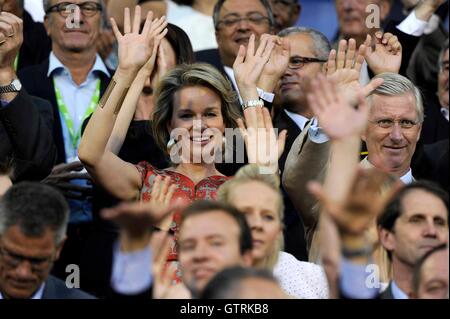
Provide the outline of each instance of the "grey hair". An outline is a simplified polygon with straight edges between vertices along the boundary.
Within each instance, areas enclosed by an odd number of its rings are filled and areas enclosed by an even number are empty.
[[[301,27],[293,26],[295,27],[290,27],[283,30],[278,33],[278,37],[286,37],[290,35],[297,34],[308,34],[313,40],[316,54],[318,59],[327,60],[332,47],[330,42],[326,36],[322,33],[314,29],[305,27]]]
[[[218,0],[214,8],[213,14],[213,18],[214,26],[217,31],[218,28],[220,12],[226,0]],[[273,12],[269,3],[268,0],[258,0],[262,3],[266,10],[268,15],[270,25],[271,29],[275,23]]]
[[[424,120],[424,112],[423,99],[420,90],[407,78],[401,75],[394,73],[382,73],[374,77],[374,79],[380,78],[384,80],[383,84],[369,94],[369,101],[373,95],[394,96],[410,93],[414,95],[416,103],[416,110],[419,122],[422,123]]]
[[[0,201],[0,237],[4,235],[9,228],[17,225],[26,236],[33,237],[38,237],[43,236],[46,230],[49,229],[53,231],[55,236],[54,238],[57,245],[61,244],[65,237],[69,218],[70,209],[63,195],[55,189],[47,185],[34,182],[23,182],[14,185],[6,192]]]
[[[441,72],[443,67],[442,65],[444,57],[446,51],[449,50],[449,39],[447,39],[442,47],[442,48],[439,55],[439,69]]]

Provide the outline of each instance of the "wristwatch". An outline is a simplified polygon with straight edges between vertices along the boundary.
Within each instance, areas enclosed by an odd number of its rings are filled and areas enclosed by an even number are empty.
[[[18,92],[22,89],[22,85],[19,79],[15,79],[8,85],[4,86],[0,86],[0,94],[16,92]]]
[[[260,99],[256,100],[250,100],[243,104],[243,110],[245,110],[250,107],[264,107],[264,101]]]

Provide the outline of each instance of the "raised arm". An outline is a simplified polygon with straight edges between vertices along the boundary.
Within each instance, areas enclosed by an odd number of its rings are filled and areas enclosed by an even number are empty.
[[[140,24],[141,12],[140,7],[136,7],[133,22],[131,20],[129,8],[125,9],[124,24],[124,35],[121,34],[114,19],[111,20],[114,32],[119,44],[119,67],[87,126],[80,143],[79,150],[79,157],[95,181],[115,196],[124,200],[129,200],[137,197],[142,184],[141,177],[135,166],[122,160],[106,148],[107,144],[112,132],[117,116],[129,89],[131,85],[142,66],[148,62],[154,52],[154,41],[151,37],[152,13],[148,12],[144,28],[140,34]]]
[[[134,116],[140,95],[144,87],[146,80],[149,79],[154,69],[157,55],[162,53],[161,48],[159,45],[162,39],[167,33],[167,21],[163,18],[153,20],[150,29],[150,39],[155,39],[152,55],[145,65],[140,69],[129,90],[126,96],[118,114],[110,137],[106,149],[117,155],[119,153],[127,134],[130,125],[134,117]]]

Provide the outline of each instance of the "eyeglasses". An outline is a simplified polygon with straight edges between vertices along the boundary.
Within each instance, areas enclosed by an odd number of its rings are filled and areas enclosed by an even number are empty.
[[[226,27],[230,28],[235,26],[242,21],[247,21],[251,24],[257,26],[261,25],[266,22],[270,23],[270,19],[267,17],[260,14],[252,14],[246,17],[242,17],[234,16],[236,17],[231,17],[218,21],[216,28],[217,28],[222,24]]]
[[[0,245],[0,253],[1,259],[5,262],[7,266],[11,268],[15,268],[25,261],[28,261],[30,264],[32,272],[40,272],[44,270],[48,265],[54,261],[54,257],[53,256],[42,258],[34,258],[22,256],[8,251],[5,247]]]
[[[303,57],[297,56],[299,57],[292,57],[289,62],[289,68],[292,69],[298,69],[303,68],[306,64],[313,63],[324,63],[328,61],[326,60],[315,58],[307,57]]]
[[[285,9],[295,4],[295,1],[283,0],[272,0],[269,2],[273,5],[272,6],[276,7],[281,10],[281,9]]]
[[[397,124],[403,129],[407,130],[412,128],[420,123],[419,121],[415,121],[404,119],[399,120],[395,121],[390,119],[382,119],[374,121],[368,121],[373,124],[374,124],[383,129],[392,129],[392,127],[396,124]]]
[[[91,1],[86,2],[78,3],[64,2],[60,3],[53,6],[47,9],[46,14],[53,12],[58,12],[62,17],[67,18],[71,14],[73,14],[73,6],[78,6],[80,9],[83,15],[87,17],[91,17],[97,14],[97,12],[102,11],[102,6],[98,3]]]

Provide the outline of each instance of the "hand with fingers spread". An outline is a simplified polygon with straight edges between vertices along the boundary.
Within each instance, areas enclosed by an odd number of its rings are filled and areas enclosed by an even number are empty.
[[[173,263],[167,264],[168,256],[172,239],[168,233],[160,232],[153,237],[151,241],[151,245],[154,252],[152,265],[153,283],[153,287],[152,291],[153,295],[153,299],[191,299],[191,294],[182,282],[175,285],[173,283],[174,274],[177,270],[177,264]]]
[[[364,53],[366,49],[365,45],[361,45],[356,52],[356,42],[353,38],[348,41],[342,39],[339,43],[338,52],[335,50],[331,50],[327,64],[327,77],[336,83],[338,90],[351,105],[356,104],[358,100],[357,92],[361,91],[361,87],[359,81],[361,69],[364,59]],[[373,80],[362,89],[363,94],[366,96],[382,83],[378,80]]]
[[[13,69],[14,61],[18,54],[21,46],[23,42],[23,20],[8,12],[1,12],[0,15],[0,70],[7,68]]]
[[[397,37],[390,33],[383,33],[379,31],[375,34],[374,45],[372,42],[372,37],[368,34],[364,44],[366,48],[364,52],[364,56],[370,69],[377,75],[385,72],[398,73],[400,69],[402,60],[402,46]]]
[[[234,74],[239,90],[240,95],[245,103],[251,100],[257,100],[259,97],[257,91],[257,85],[263,70],[266,64],[269,60],[270,56],[275,45],[273,37],[267,34],[261,36],[258,48],[255,50],[255,35],[252,33],[247,49],[243,46],[241,46],[233,66]]]
[[[86,180],[90,182],[92,181],[88,173],[84,173],[80,172],[84,169],[83,163],[76,161],[75,162],[67,163],[60,164],[54,167],[50,175],[40,182],[56,187],[63,193],[66,198],[75,199],[83,199],[88,196],[92,195],[92,188],[78,185],[71,182],[74,180]]]
[[[272,174],[278,173],[278,158],[283,154],[286,139],[287,131],[283,130],[277,137],[276,129],[274,129],[270,113],[266,107],[249,107],[244,110],[245,125],[243,119],[238,119],[238,126],[245,143],[248,157],[249,163],[256,164],[265,170],[265,173]]]
[[[328,80],[324,75],[319,75],[318,78],[313,80],[311,86],[312,91],[307,96],[309,104],[315,116],[318,120],[319,124],[328,136],[332,139],[339,140],[351,136],[360,135],[366,127],[369,109],[366,103],[364,94],[359,89],[359,107],[356,109],[340,94],[338,85],[331,80]]]
[[[162,17],[153,21],[153,13],[150,11],[148,12],[142,32],[140,32],[141,10],[138,5],[135,10],[135,14],[132,22],[131,20],[129,7],[125,9],[124,18],[124,35],[120,31],[113,17],[111,20],[112,28],[118,42],[119,68],[117,69],[128,72],[136,72],[148,62],[154,52],[155,40],[155,35],[159,35],[166,26],[167,22],[164,17]]]
[[[383,211],[387,203],[400,188],[402,184],[400,181],[395,182],[395,178],[387,173],[374,169],[365,169],[359,168],[357,173],[346,197],[342,202],[334,202],[325,191],[322,185],[316,182],[311,182],[308,187],[311,193],[315,196],[322,206],[323,211],[335,222],[342,235],[357,236],[361,236]]]
[[[171,214],[171,199],[176,189],[176,185],[170,183],[170,177],[166,177],[163,181],[159,175],[155,180],[153,185],[150,202],[123,203],[115,207],[103,210],[102,213],[103,218],[113,221],[118,224],[121,229],[121,248],[124,250],[133,250],[144,247],[148,244],[149,236],[151,235],[152,227],[158,224]]]
[[[258,83],[258,87],[266,92],[273,92],[275,88],[277,83],[283,75],[288,67],[289,63],[290,55],[290,45],[289,41],[285,38],[281,38],[276,36],[272,36],[275,45],[270,56],[269,61],[265,65],[261,75]]]

